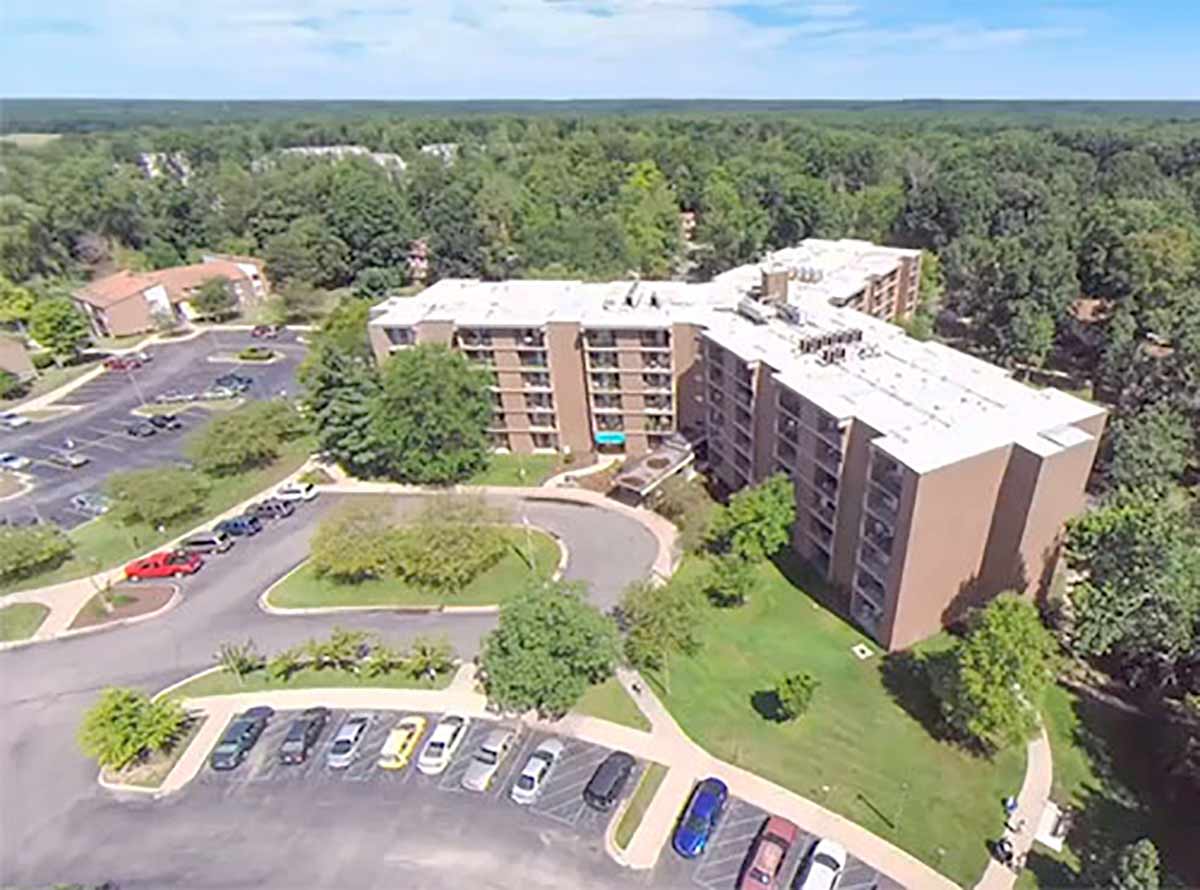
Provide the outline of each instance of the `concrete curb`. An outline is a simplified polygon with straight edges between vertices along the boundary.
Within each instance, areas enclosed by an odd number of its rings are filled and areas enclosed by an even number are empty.
[[[102,363],[97,363],[96,367],[91,369],[74,379],[47,393],[29,398],[6,409],[19,413],[26,411],[40,410],[45,408],[100,376],[105,370]]]
[[[190,675],[164,688],[153,695],[151,699],[156,700],[163,697],[193,681],[209,675],[215,673],[225,670],[224,666],[218,665],[214,666]]]
[[[14,493],[0,497],[0,503],[22,497],[34,489],[35,486],[30,476],[24,473],[17,472],[12,474],[18,481],[21,487],[20,490]]]
[[[116,629],[136,624],[159,617],[177,607],[184,600],[179,586],[173,584],[174,590],[172,595],[164,605],[153,611],[139,615],[86,627],[70,629],[45,637],[38,637],[36,633],[29,639],[0,643],[0,651],[5,651],[26,646]],[[72,623],[83,608],[90,602],[90,597],[71,618]],[[47,603],[36,603],[51,608]],[[23,602],[37,602],[27,600]]]
[[[625,856],[626,851],[617,844],[615,837],[617,829],[633,798],[645,777],[648,768],[648,764],[643,770],[638,782],[632,790],[620,803],[614,812],[605,830],[604,837],[604,845],[606,854],[621,866],[627,868],[632,868]]]
[[[161,785],[153,787],[130,785],[117,782],[111,782],[105,778],[103,768],[98,773],[97,781],[102,787],[111,792],[118,793],[129,793],[145,795],[156,797],[162,796]]]
[[[277,363],[283,360],[286,356],[272,349],[272,355],[270,359],[256,360],[250,360],[240,359],[234,354],[223,354],[211,355],[206,358],[207,363],[222,364],[235,364],[244,366],[248,368],[259,366],[265,366]]]

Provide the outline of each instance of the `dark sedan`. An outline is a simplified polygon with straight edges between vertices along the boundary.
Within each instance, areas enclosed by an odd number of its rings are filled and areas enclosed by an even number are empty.
[[[210,765],[212,769],[222,771],[236,768],[258,741],[274,712],[270,707],[256,707],[248,710],[234,719],[227,728],[220,741],[210,756]]]
[[[292,722],[279,751],[280,761],[285,764],[301,764],[305,762],[327,724],[330,714],[329,708],[315,707],[306,710]]]
[[[139,422],[131,425],[126,428],[126,432],[129,436],[137,438],[145,438],[155,435],[157,431],[155,427],[149,423]]]
[[[151,416],[148,421],[151,425],[158,429],[167,430],[176,430],[182,428],[182,422],[173,414],[161,414]]]

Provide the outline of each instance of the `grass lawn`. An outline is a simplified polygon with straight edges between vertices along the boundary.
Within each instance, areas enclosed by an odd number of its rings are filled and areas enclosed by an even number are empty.
[[[458,593],[434,593],[415,588],[398,579],[372,579],[355,584],[339,582],[330,578],[317,576],[307,563],[302,565],[271,591],[269,601],[274,607],[289,608],[340,606],[389,605],[496,605],[522,589],[531,572],[525,553],[525,532],[513,531],[511,548],[499,562]],[[531,531],[534,567],[537,577],[549,578],[557,568],[560,552],[557,543],[545,533]]]
[[[236,677],[224,670],[199,677],[172,691],[169,696],[175,699],[278,690],[313,688],[361,688],[446,689],[453,676],[453,672],[448,672],[431,681],[424,677],[416,678],[401,670],[379,677],[354,674],[347,671],[305,669],[295,672],[288,681],[274,680],[261,669],[244,676],[240,683]]]
[[[59,368],[52,365],[38,372],[38,377],[33,380],[21,396],[15,399],[0,399],[0,407],[6,410],[19,409],[20,403],[45,394],[76,379],[96,367],[98,361],[90,361]]]
[[[195,516],[181,520],[167,527],[163,534],[146,525],[123,526],[105,515],[71,530],[68,534],[75,544],[71,558],[55,569],[0,585],[0,595],[20,590],[40,587],[87,576],[101,570],[116,567],[138,554],[149,550],[203,523],[203,517],[213,517],[280,481],[301,466],[310,454],[311,442],[303,438],[287,443],[279,459],[272,465],[237,476],[214,479],[203,509]]]
[[[923,684],[913,679],[910,657],[857,659],[849,650],[856,643],[874,644],[792,584],[774,565],[764,564],[759,571],[759,585],[746,606],[726,610],[710,609],[702,650],[693,656],[672,658],[668,675],[653,678],[674,716],[690,736],[715,755],[756,772],[847,817],[906,850],[966,887],[975,884],[986,863],[985,839],[996,837],[1003,823],[1002,798],[1019,790],[1024,774],[1024,750],[1006,752],[992,761],[976,757],[931,735],[933,705]],[[810,713],[791,723],[774,722],[769,690],[786,672],[809,671],[820,683]],[[947,645],[945,638],[926,644],[931,649]],[[685,562],[682,572],[696,571],[696,563]]]
[[[572,710],[578,713],[606,720],[639,730],[650,731],[651,725],[615,677],[589,688],[579,702]]]
[[[1053,801],[1076,814],[1064,853],[1056,854],[1038,845],[1030,855],[1018,888],[1081,888],[1093,886],[1081,872],[1081,857],[1088,851],[1114,852],[1141,837],[1149,837],[1156,845],[1167,869],[1174,874],[1178,886],[1200,886],[1200,851],[1196,846],[1195,819],[1178,818],[1185,813],[1200,813],[1200,800],[1189,798],[1178,777],[1170,775],[1165,768],[1170,761],[1160,723],[1062,687],[1054,687],[1047,699],[1044,716],[1054,758]]]
[[[614,839],[618,848],[625,849],[641,822],[645,812],[667,774],[667,767],[651,762],[643,773],[636,790],[617,827]]]
[[[0,642],[8,642],[27,639],[33,635],[41,625],[50,611],[48,607],[35,603],[22,603],[7,606],[0,608]]]
[[[562,468],[560,456],[554,454],[492,454],[488,467],[468,480],[466,484],[478,486],[537,486]]]
[[[224,399],[202,400],[165,404],[150,403],[134,410],[130,413],[139,416],[148,416],[174,414],[178,414],[191,408],[199,408],[212,411],[228,411],[245,404],[245,399],[238,397]]]
[[[190,719],[184,734],[167,752],[156,752],[145,761],[118,771],[105,770],[106,780],[139,787],[154,788],[160,786],[182,755],[187,749],[206,721],[204,717]]]

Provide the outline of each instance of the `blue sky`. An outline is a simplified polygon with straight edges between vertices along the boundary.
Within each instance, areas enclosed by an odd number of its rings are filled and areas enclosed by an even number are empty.
[[[906,0],[473,0],[206,0],[188,3],[158,0],[0,0],[0,95],[178,98],[490,98],[707,97],[730,98],[1029,98],[1200,99],[1200,5],[1192,0],[1080,0],[1073,2]]]

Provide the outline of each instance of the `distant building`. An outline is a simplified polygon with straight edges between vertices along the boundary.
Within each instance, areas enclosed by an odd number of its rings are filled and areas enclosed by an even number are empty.
[[[22,381],[35,377],[37,372],[33,365],[27,348],[21,338],[8,334],[0,333],[0,369],[14,375]]]
[[[301,146],[285,148],[280,151],[281,155],[333,160],[337,161],[352,157],[363,157],[392,172],[403,172],[407,167],[407,163],[397,154],[385,152],[375,152],[364,146],[349,144],[345,145],[315,146]]]
[[[424,154],[440,159],[444,164],[449,165],[456,159],[460,150],[460,145],[457,143],[432,143],[430,144],[422,145],[419,150]]]
[[[186,155],[182,152],[141,152],[138,157],[138,165],[146,178],[151,179],[166,175],[186,184],[191,175],[191,165]]]
[[[1045,591],[1057,556],[1064,521],[1083,509],[1086,483],[1107,416],[1102,408],[1057,390],[1027,388],[1000,368],[940,344],[917,342],[891,321],[905,318],[915,308],[920,254],[852,241],[809,241],[703,283],[441,280],[416,296],[390,299],[372,308],[368,329],[379,359],[417,343],[443,343],[457,349],[491,374],[494,411],[489,431],[495,448],[508,451],[601,451],[635,457],[669,447],[680,433],[710,465],[710,477],[731,492],[783,472],[794,482],[797,511],[792,546],[844,595],[843,610],[866,631],[890,649],[911,645],[1000,590]]]
[[[428,278],[429,270],[429,250],[427,242],[421,238],[411,242],[407,259],[409,276],[410,280],[416,283],[422,283]]]
[[[154,330],[157,318],[165,317],[185,322],[198,316],[190,301],[196,290],[209,279],[222,278],[228,281],[240,308],[244,309],[270,294],[263,261],[256,258],[213,254],[204,256],[201,263],[136,274],[125,270],[90,282],[73,295],[75,303],[87,315],[96,336],[122,336]]]
[[[689,242],[693,239],[698,222],[698,218],[696,212],[691,210],[685,210],[680,212],[679,216],[680,224],[680,232],[684,241]]]

